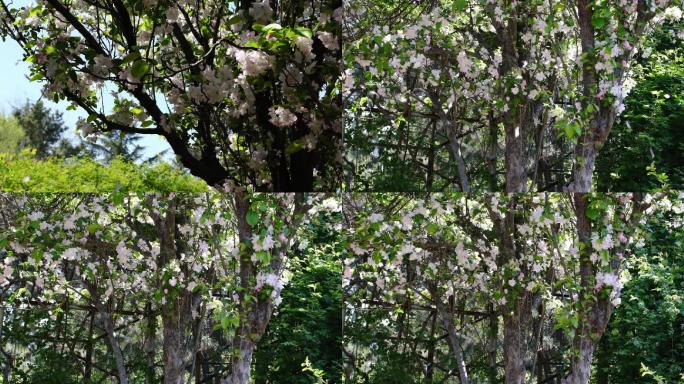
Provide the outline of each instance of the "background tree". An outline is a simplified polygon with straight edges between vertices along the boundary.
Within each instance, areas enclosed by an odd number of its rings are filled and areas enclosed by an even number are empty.
[[[684,379],[684,368],[681,363],[684,352],[684,279],[682,256],[684,244],[683,231],[672,228],[671,223],[678,219],[670,212],[665,211],[656,213],[659,218],[650,222],[644,229],[645,238],[642,247],[635,249],[635,257],[630,261],[628,270],[631,276],[623,291],[623,303],[616,309],[598,350],[595,366],[595,383],[602,384],[623,382],[646,383],[681,383]]]
[[[89,152],[96,158],[101,158],[104,163],[108,164],[116,158],[119,157],[128,162],[136,162],[143,158],[144,147],[139,144],[141,137],[138,135],[129,134],[129,135],[119,132],[107,132],[85,140],[85,145]]]
[[[256,384],[302,384],[317,383],[313,374],[302,374],[302,367],[308,359],[313,367],[323,370],[322,379],[327,383],[341,383],[341,343],[342,329],[341,262],[343,249],[339,231],[341,226],[340,213],[335,213],[327,217],[323,216],[322,220],[305,224],[307,243],[300,243],[300,249],[294,251],[294,257],[290,260],[292,273],[287,288],[282,292],[283,301],[279,307],[260,342],[255,356],[254,379]]]
[[[656,33],[646,47],[650,55],[644,55],[635,67],[632,75],[636,84],[626,100],[626,110],[615,127],[605,146],[603,155],[598,158],[597,167],[597,186],[599,190],[627,191],[642,190],[659,187],[660,181],[652,173],[665,174],[672,189],[682,189],[684,182],[684,151],[682,147],[684,143],[684,100],[681,95],[684,94],[684,41],[679,34],[683,24],[679,23],[667,23],[663,29]]]
[[[0,152],[7,154],[15,154],[19,152],[25,137],[25,134],[17,122],[12,116],[8,117],[0,114]]]
[[[39,158],[43,158],[52,154],[55,147],[63,137],[66,127],[62,119],[62,114],[56,111],[53,111],[48,108],[39,100],[34,103],[27,100],[23,105],[14,109],[12,114],[25,134],[25,138],[24,147],[32,147],[35,151],[35,155]]]

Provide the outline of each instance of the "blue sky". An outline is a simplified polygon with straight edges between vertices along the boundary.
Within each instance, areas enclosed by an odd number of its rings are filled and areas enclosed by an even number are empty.
[[[28,99],[32,101],[38,100],[41,96],[42,83],[28,81],[29,65],[22,61],[22,51],[16,42],[8,38],[5,42],[0,40],[0,92],[0,113],[8,113],[12,111],[13,107],[21,105]],[[68,129],[67,137],[73,140],[77,140],[77,135],[75,131],[75,125],[78,118],[87,116],[82,110],[67,111],[68,102],[55,103],[46,99],[42,101],[50,108],[62,112]],[[145,157],[151,157],[169,147],[162,137],[155,135],[145,135],[140,143],[145,149]],[[106,101],[105,104],[111,104]]]

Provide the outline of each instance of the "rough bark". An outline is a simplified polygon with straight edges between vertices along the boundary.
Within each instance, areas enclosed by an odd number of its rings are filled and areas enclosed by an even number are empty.
[[[524,348],[524,329],[529,318],[527,302],[527,292],[523,291],[515,301],[502,306],[504,343],[504,380],[506,384],[521,384],[525,382]],[[497,219],[498,236],[501,240],[501,246],[500,261],[504,262],[517,258],[518,251],[514,236],[515,231],[517,203],[514,197],[509,204],[503,220]]]
[[[489,130],[487,137],[487,159],[488,181],[490,191],[497,191],[499,190],[497,170],[497,162],[499,147],[498,143],[499,137],[499,131],[498,122],[491,111],[488,116],[489,122],[488,126]]]
[[[505,191],[509,193],[522,192],[526,191],[526,173],[525,140],[523,129],[519,120],[520,110],[518,105],[512,105],[508,111],[504,112],[502,121],[504,126],[505,136]],[[501,44],[502,54],[502,62],[500,68],[500,74],[503,79],[512,69],[518,66],[518,53],[516,45],[518,33],[518,16],[514,9],[505,25],[500,22],[493,16],[492,21],[497,33],[498,40]],[[502,89],[501,96],[506,97],[508,89]]]
[[[598,319],[596,314],[592,314],[592,311],[582,305],[579,312],[580,317],[578,330],[573,341],[573,346],[575,354],[571,360],[571,373],[564,381],[569,384],[584,384],[588,383],[593,353],[596,341],[593,339],[600,336],[594,333],[599,330],[594,327],[600,324],[592,324],[592,322]],[[577,230],[578,242],[586,244],[590,244],[591,240],[591,221],[586,214],[588,206],[587,195],[579,194],[574,194],[574,200],[577,222]],[[583,288],[591,287],[591,282],[595,273],[595,269],[593,264],[590,259],[590,250],[584,250],[580,256],[580,283]],[[603,310],[602,306],[595,309],[597,310]]]
[[[231,359],[231,374],[223,380],[225,384],[247,384],[250,376],[250,368],[253,351],[255,346],[251,338],[249,315],[252,310],[253,303],[246,302],[246,292],[251,292],[251,286],[255,277],[254,266],[249,255],[241,252],[240,259],[240,286],[242,288],[238,294],[239,300],[239,325],[233,341],[233,348],[235,353]],[[242,191],[237,191],[234,195],[235,213],[237,221],[237,228],[239,237],[241,242],[251,242],[252,230],[246,219],[247,213],[249,209],[249,201]]]
[[[519,311],[515,310],[510,313],[504,315],[504,342],[505,384],[523,384],[525,381],[525,374],[524,355],[522,351],[523,335],[521,317]]]
[[[5,308],[3,295],[0,295],[0,303],[4,303],[0,306],[0,346],[4,345],[3,344],[3,340],[4,320]]]
[[[593,11],[591,7],[591,1],[587,0],[579,0],[577,2],[582,52],[587,55],[583,63],[582,74],[582,79],[584,102],[585,107],[588,103],[593,103],[597,81],[596,73],[592,58],[595,44],[594,29],[592,23]],[[597,152],[594,134],[597,128],[598,120],[592,119],[589,124],[589,129],[585,129],[580,137],[575,150],[576,161],[573,170],[574,179],[572,184],[569,189],[573,192],[590,192],[592,187],[592,177],[595,164],[595,160]]]
[[[187,290],[181,290],[173,300],[169,300],[163,304],[161,316],[163,329],[162,333],[163,337],[162,345],[164,364],[164,384],[183,384],[187,355],[187,350],[185,340],[185,332],[189,323],[189,295]],[[164,216],[153,215],[155,225],[160,241],[160,257],[164,265],[179,257],[179,251],[176,241],[176,229],[177,215],[175,202],[170,205]]]
[[[239,338],[238,352],[231,362],[232,373],[228,379],[227,384],[249,384],[251,365],[255,344],[249,337],[250,336],[242,335]]]
[[[0,351],[4,352],[3,332],[4,326],[4,322],[5,306],[0,304]],[[9,375],[10,363],[11,362],[7,361],[3,370],[3,382],[9,382]],[[3,295],[0,295],[0,303],[4,303],[4,299]]]
[[[6,313],[5,315],[6,307],[4,304],[0,304],[0,352],[4,357],[4,365],[2,368],[2,373],[3,383],[9,383],[11,372],[13,365],[13,355],[12,355],[4,350],[4,345],[5,343],[3,337],[5,319]],[[5,302],[3,293],[0,293],[0,303],[6,303]],[[4,218],[4,215],[0,215],[0,217]],[[4,226],[0,224],[0,228]],[[2,213],[0,210],[0,214]]]
[[[184,322],[183,317],[187,317],[188,313],[180,313],[180,303],[176,302],[173,307],[165,306],[162,317],[163,329],[163,344],[164,366],[164,384],[180,384],[184,383],[185,354],[184,336],[182,332],[184,328],[183,324]]]

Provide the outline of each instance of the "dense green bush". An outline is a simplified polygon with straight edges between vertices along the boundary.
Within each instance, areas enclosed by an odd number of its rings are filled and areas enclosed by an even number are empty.
[[[161,163],[153,165],[145,164],[140,165],[119,159],[115,159],[109,164],[105,166],[89,158],[75,159],[63,159],[54,157],[43,159],[37,159],[25,152],[18,156],[0,154],[0,190],[15,192],[101,192],[118,190],[139,192],[150,191],[199,192],[207,191],[207,185],[202,181],[166,163]]]
[[[684,189],[684,40],[674,37],[677,28],[671,27],[655,35],[651,48],[653,52],[648,58],[644,58],[634,69],[635,86],[626,100],[626,109],[619,121],[614,127],[608,140],[597,161],[597,172],[598,190],[625,191],[641,191],[658,187],[660,182],[654,173],[667,175],[671,188]]]
[[[605,335],[601,342],[596,362],[595,384],[622,383],[684,383],[684,308],[684,231],[674,230],[665,224],[669,218],[663,218],[647,227],[647,239],[642,247],[637,249],[637,258],[630,268],[632,278],[626,285],[622,294],[622,304],[617,307]]]
[[[307,229],[311,236],[311,244],[299,251],[296,257],[291,260],[292,275],[289,283],[282,293],[283,301],[274,315],[265,334],[259,344],[255,357],[254,376],[256,384],[316,384],[320,378],[326,383],[340,383],[341,374],[342,306],[341,283],[341,244],[333,224],[340,219],[331,217],[324,226],[319,223],[310,223]],[[308,358],[312,370],[321,370],[319,379],[311,372],[303,369]]]

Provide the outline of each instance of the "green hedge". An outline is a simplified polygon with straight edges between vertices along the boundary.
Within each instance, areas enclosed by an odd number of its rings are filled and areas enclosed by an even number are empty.
[[[104,192],[117,190],[143,192],[151,191],[198,192],[206,191],[208,187],[203,181],[165,163],[150,165],[146,164],[140,165],[124,161],[117,158],[107,165],[103,165],[92,159],[87,158],[79,159],[65,159],[57,158],[37,159],[25,152],[18,156],[0,154],[0,190],[6,192]]]

